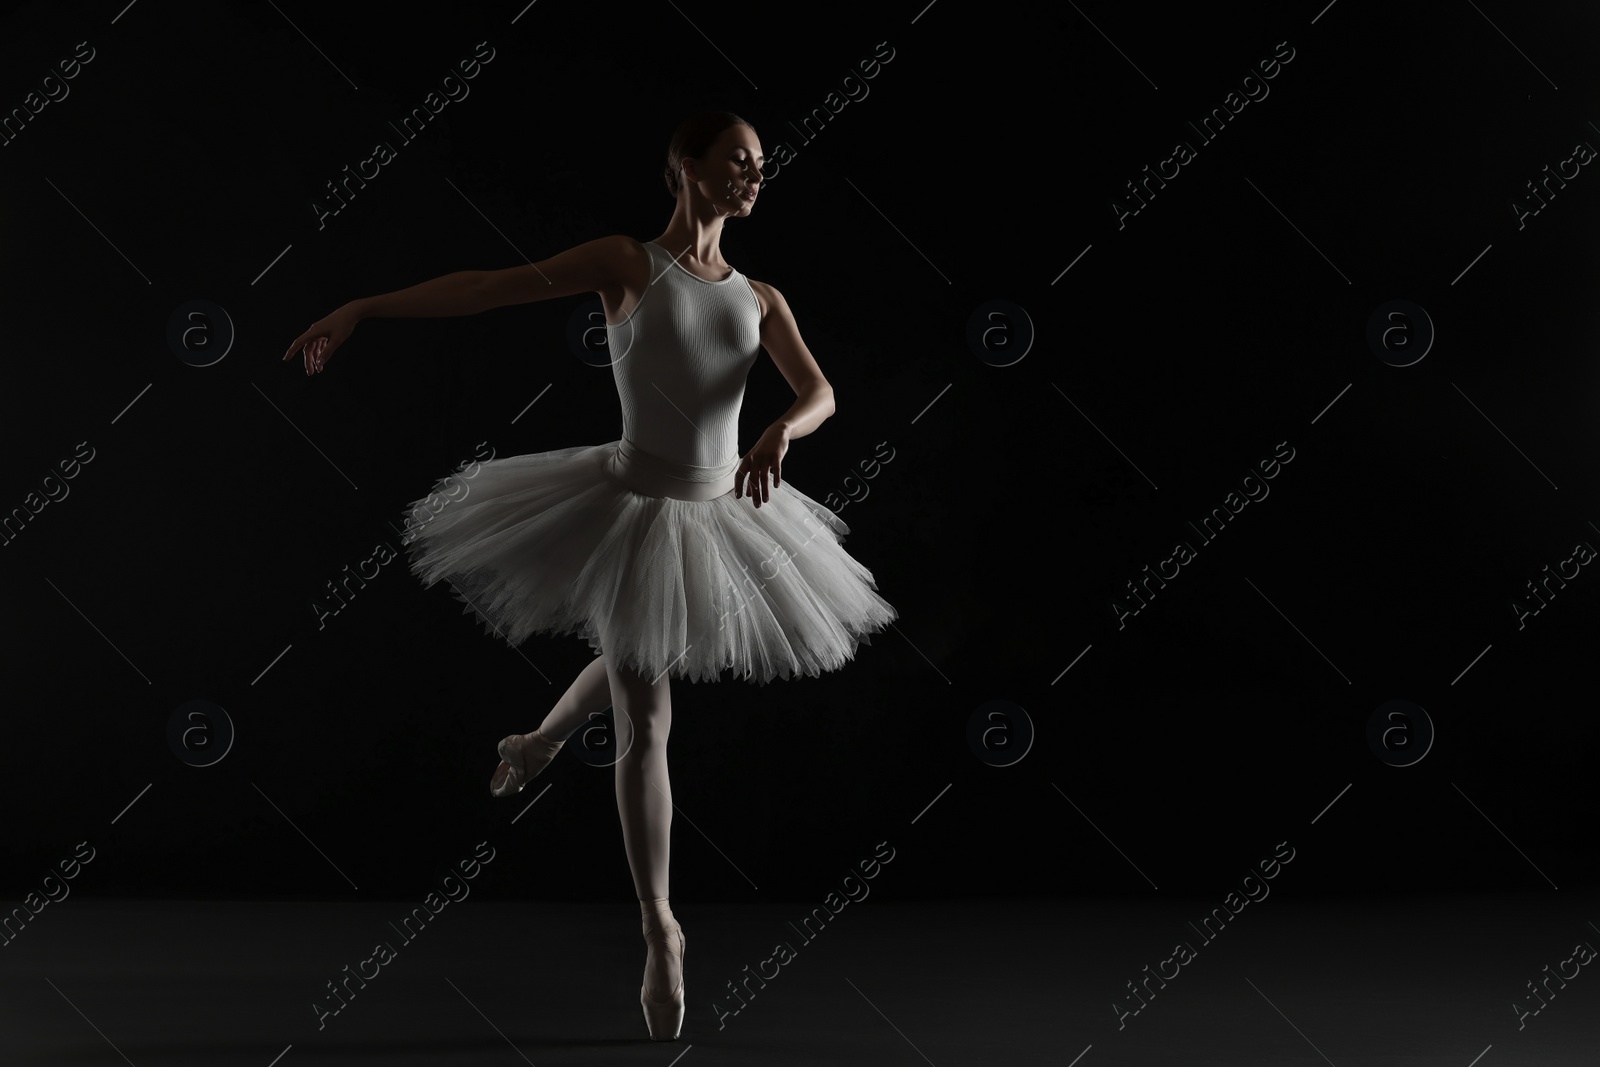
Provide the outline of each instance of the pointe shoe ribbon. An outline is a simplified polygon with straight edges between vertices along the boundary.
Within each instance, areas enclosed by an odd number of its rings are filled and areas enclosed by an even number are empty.
[[[676,987],[667,998],[659,1000],[650,996],[645,985],[641,986],[641,1002],[649,1034],[652,1040],[678,1040],[685,1012],[685,989],[682,971],[682,960],[686,950],[686,939],[680,926],[672,916],[664,900],[653,902],[655,907],[645,911],[643,918],[644,937],[652,952],[657,947],[679,956],[680,974]]]
[[[540,774],[564,745],[565,741],[549,741],[537,729],[528,735],[512,734],[499,742],[497,750],[502,760],[491,779],[491,793],[498,798],[516,795],[534,778]]]

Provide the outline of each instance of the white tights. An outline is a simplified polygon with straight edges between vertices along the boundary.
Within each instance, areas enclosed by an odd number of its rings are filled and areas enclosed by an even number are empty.
[[[665,673],[656,682],[633,671],[618,670],[602,653],[581,672],[539,726],[540,733],[552,741],[563,741],[609,705],[613,708],[616,749],[622,753],[615,765],[615,791],[625,848],[638,898],[644,901],[669,897],[670,824],[673,811],[667,761],[667,743],[671,725],[670,679]]]

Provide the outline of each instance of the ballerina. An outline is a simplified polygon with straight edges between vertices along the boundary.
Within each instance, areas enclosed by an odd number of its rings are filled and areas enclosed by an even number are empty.
[[[749,217],[761,190],[764,158],[754,128],[734,113],[710,110],[684,120],[670,141],[663,177],[676,205],[664,231],[650,242],[619,234],[589,241],[538,263],[501,270],[455,272],[403,290],[352,301],[307,328],[283,357],[303,352],[307,375],[319,374],[363,318],[465,316],[508,305],[596,292],[601,298],[623,424],[619,440],[483,461],[464,496],[446,492],[456,480],[448,475],[411,507],[405,539],[412,570],[427,587],[444,579],[468,612],[514,647],[534,632],[579,635],[597,654],[533,731],[503,738],[490,786],[496,797],[515,795],[545,769],[575,729],[610,706],[615,712],[615,792],[648,952],[640,999],[651,1039],[676,1040],[684,1018],[683,933],[669,906],[671,797],[666,748],[672,718],[671,679],[706,682],[730,670],[756,683],[838,669],[899,614],[879,594],[871,572],[841,548],[847,524],[782,477],[790,442],[813,432],[835,410],[834,391],[806,346],[784,297],[773,286],[747,278],[723,260],[719,242],[727,219]],[[736,444],[747,374],[764,348],[796,394],[795,402],[743,453]]]

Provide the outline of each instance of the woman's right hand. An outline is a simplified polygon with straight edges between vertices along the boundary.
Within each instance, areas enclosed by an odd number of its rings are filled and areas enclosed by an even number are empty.
[[[283,359],[288,360],[298,351],[304,350],[307,375],[320,373],[336,349],[351,335],[361,316],[353,303],[348,303],[312,325],[290,345]]]

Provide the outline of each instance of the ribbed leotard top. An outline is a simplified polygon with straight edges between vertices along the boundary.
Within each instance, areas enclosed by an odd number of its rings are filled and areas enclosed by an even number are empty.
[[[643,242],[652,262],[650,281],[626,321],[606,327],[622,418],[622,436],[639,448],[676,463],[705,467],[717,467],[738,457],[738,421],[749,371],[760,353],[760,306],[747,278],[735,269],[725,280],[711,282],[693,275],[656,242]]]

